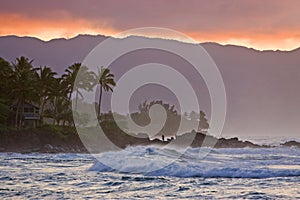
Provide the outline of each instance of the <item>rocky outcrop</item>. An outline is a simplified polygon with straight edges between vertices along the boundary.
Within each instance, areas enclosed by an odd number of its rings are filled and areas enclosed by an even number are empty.
[[[293,141],[289,141],[281,144],[283,146],[292,147],[296,147],[300,148],[300,142]]]
[[[89,153],[81,141],[74,128],[62,128],[61,130],[41,129],[37,129],[17,131],[0,131],[0,152],[6,152],[29,153],[37,152],[42,153]],[[109,132],[106,135],[110,141],[121,148],[126,148],[126,146],[149,145],[166,145],[171,142],[172,142],[179,146],[183,146],[187,144],[193,148],[210,146],[216,148],[243,148],[247,147],[252,148],[267,148],[272,146],[263,145],[263,146],[247,141],[242,141],[235,137],[230,139],[218,138],[212,136],[194,132],[181,135],[176,137],[176,140],[162,141],[158,139],[150,140],[146,138],[140,138],[131,136],[114,130]],[[289,141],[281,145],[290,147],[294,146],[300,148],[300,143],[295,141]],[[94,150],[93,153],[97,153]]]
[[[57,132],[52,130],[44,129],[33,129],[17,131],[16,130],[12,131],[0,131],[0,152],[32,153],[34,152],[45,153],[87,153],[87,151],[84,147],[79,138],[77,134],[74,134],[73,129],[67,128]]]

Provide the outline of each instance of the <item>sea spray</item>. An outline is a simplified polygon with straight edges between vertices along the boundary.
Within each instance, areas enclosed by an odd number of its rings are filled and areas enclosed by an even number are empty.
[[[108,172],[115,172],[135,174],[141,174],[149,176],[163,176],[186,177],[202,177],[211,178],[215,177],[232,178],[262,178],[279,177],[300,176],[300,148],[279,147],[273,148],[235,148],[213,149],[209,155],[203,159],[198,159],[198,154],[201,148],[187,148],[183,154],[182,150],[178,151],[174,149],[160,149],[156,147],[148,147],[138,146],[136,147],[129,147],[124,150],[120,151],[102,153],[97,156],[98,160],[89,170],[93,171]],[[180,157],[166,166],[158,168],[180,153]],[[111,166],[107,166],[102,163],[109,163]]]

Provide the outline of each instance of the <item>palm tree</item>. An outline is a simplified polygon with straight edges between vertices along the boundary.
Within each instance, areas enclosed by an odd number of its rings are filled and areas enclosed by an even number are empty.
[[[67,73],[63,75],[63,77],[67,86],[67,90],[69,94],[69,102],[71,99],[72,94],[75,89],[76,94],[75,101],[75,111],[77,107],[78,96],[79,98],[79,96],[83,97],[82,94],[79,89],[88,90],[86,91],[91,91],[95,84],[94,85],[95,79],[95,73],[92,72],[88,70],[88,67],[84,66],[79,63],[75,63],[67,69],[64,71]],[[80,73],[78,75],[78,73],[80,69]]]
[[[81,89],[88,91],[91,91],[95,85],[95,73],[91,71],[88,70],[88,67],[84,66],[81,66],[80,71],[80,73],[78,73],[76,78],[76,82],[74,86],[76,91],[75,104],[75,110],[77,110],[77,105],[79,95],[82,99],[83,97],[83,96],[80,90]]]
[[[207,133],[208,130],[210,126],[209,125],[208,121],[206,117],[206,115],[204,111],[200,111],[199,121],[200,121],[199,125],[200,131],[204,132],[202,133]]]
[[[8,94],[7,96],[7,91],[10,91],[11,89],[11,84],[10,79],[12,75],[12,69],[11,65],[7,61],[0,57],[0,69],[1,67],[0,74],[0,101],[3,102],[7,103],[7,105],[12,102],[7,102],[10,100]]]
[[[68,98],[68,94],[64,84],[63,83],[63,78],[57,78],[53,81],[52,85],[53,84],[49,92],[49,101],[51,106],[52,107],[46,110],[45,111],[45,116],[49,117],[53,119],[53,120],[54,125],[55,123],[59,124],[61,120],[64,120],[62,116],[64,112],[65,113],[70,111],[68,110],[71,110],[70,106],[70,102]]]
[[[16,127],[20,128],[22,124],[23,109],[24,103],[27,102],[31,102],[31,103],[36,101],[37,94],[36,87],[36,76],[37,78],[36,72],[32,65],[33,60],[29,61],[29,59],[22,56],[22,57],[16,59],[15,63],[13,63],[13,69],[12,67],[13,73],[11,79],[12,89],[10,95],[15,99],[16,103],[16,112],[15,119]]]
[[[38,88],[37,88],[38,90],[40,113],[41,118],[43,119],[44,109],[44,107],[46,103],[50,98],[52,87],[54,86],[55,76],[57,73],[52,71],[52,69],[48,67],[44,66],[45,67],[41,67],[37,68],[37,72]],[[56,89],[58,88],[53,88]]]
[[[100,86],[99,102],[98,105],[98,118],[100,118],[101,112],[101,105],[103,89],[107,92],[109,91],[113,92],[113,88],[112,87],[116,85],[115,81],[114,80],[114,76],[110,71],[108,68],[104,68],[103,65],[100,70],[98,69],[99,78],[99,82],[98,83]]]
[[[71,100],[72,95],[76,78],[78,72],[81,66],[81,63],[74,63],[74,64],[70,66],[65,70],[65,75],[64,73],[62,77],[64,81],[68,95],[68,99]]]
[[[5,125],[7,125],[7,122],[11,114],[10,105],[11,107],[12,101],[12,100],[7,94],[8,91],[11,91],[12,88],[11,87],[10,77],[12,76],[12,70],[11,65],[7,61],[0,57],[0,82],[0,124]]]

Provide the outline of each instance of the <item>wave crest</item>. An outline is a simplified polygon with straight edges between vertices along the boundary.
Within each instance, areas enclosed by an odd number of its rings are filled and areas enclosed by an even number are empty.
[[[142,174],[150,176],[164,176],[187,177],[202,177],[211,178],[215,177],[230,178],[262,178],[279,177],[300,176],[300,149],[283,147],[273,148],[244,148],[212,149],[211,153],[204,159],[198,159],[199,152],[207,148],[168,149],[162,149],[154,147],[135,146],[137,147],[129,147],[121,151],[107,152],[97,155],[98,161],[88,170],[103,172],[115,172],[137,174]],[[170,164],[164,165],[179,154],[183,154],[179,158]]]

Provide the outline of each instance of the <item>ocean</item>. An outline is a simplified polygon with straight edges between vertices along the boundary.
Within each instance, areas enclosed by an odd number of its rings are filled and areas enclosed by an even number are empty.
[[[202,148],[189,148],[184,151],[176,149],[161,149],[157,147],[148,147],[139,146],[135,147],[129,147],[122,151],[106,152],[97,156],[98,160],[90,154],[35,154],[0,153],[0,199],[7,199],[129,199],[180,199],[300,199],[300,149],[292,147],[261,148],[219,149],[209,149],[210,153],[204,158],[199,159],[199,152]],[[178,158],[178,154],[183,154]]]

